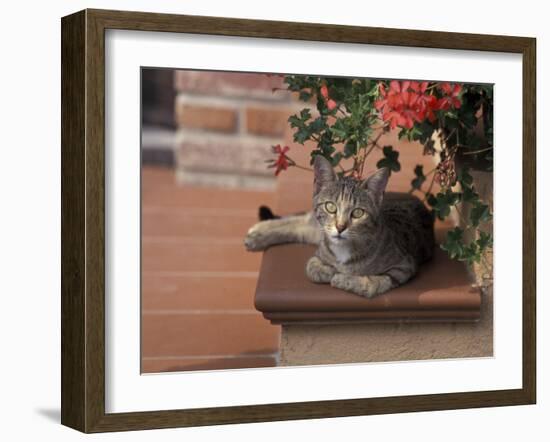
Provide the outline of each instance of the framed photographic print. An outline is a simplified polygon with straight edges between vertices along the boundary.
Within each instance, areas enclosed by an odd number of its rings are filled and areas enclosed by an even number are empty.
[[[530,38],[95,10],[87,10],[62,18],[62,423],[85,432],[98,432],[527,404],[536,403],[535,309],[535,71],[535,39]]]

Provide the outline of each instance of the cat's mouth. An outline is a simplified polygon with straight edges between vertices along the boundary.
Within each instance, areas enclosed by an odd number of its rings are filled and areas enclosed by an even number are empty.
[[[346,237],[341,234],[332,234],[330,238],[337,242],[342,241],[348,238],[346,238]]]

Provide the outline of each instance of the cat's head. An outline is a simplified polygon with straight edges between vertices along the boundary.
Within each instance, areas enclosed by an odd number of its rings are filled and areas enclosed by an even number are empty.
[[[320,155],[316,155],[314,163],[314,184],[313,205],[314,213],[324,233],[330,241],[337,243],[351,240],[362,237],[376,229],[384,193],[389,177],[389,170],[385,168],[380,169],[364,180],[360,180],[350,177],[339,178],[328,160]]]

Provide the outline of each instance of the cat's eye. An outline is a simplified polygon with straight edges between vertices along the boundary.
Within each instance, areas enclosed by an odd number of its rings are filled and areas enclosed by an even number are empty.
[[[328,213],[333,214],[334,214],[337,212],[337,208],[335,204],[334,203],[329,201],[325,203],[325,209]]]
[[[365,212],[364,210],[360,208],[355,208],[351,213],[351,217],[354,218],[361,218],[363,215],[364,217]]]

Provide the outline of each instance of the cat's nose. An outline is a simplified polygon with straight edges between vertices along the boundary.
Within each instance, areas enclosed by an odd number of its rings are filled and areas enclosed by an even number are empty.
[[[341,224],[337,223],[336,225],[336,229],[340,235],[347,227],[347,224]]]

